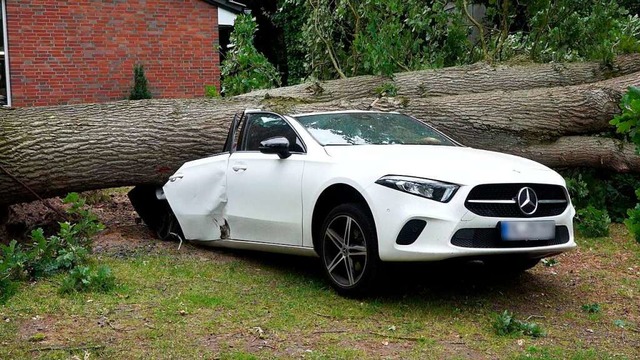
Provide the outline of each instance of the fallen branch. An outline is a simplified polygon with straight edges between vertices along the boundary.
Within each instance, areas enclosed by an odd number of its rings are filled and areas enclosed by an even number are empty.
[[[34,348],[29,350],[30,352],[43,351],[64,351],[71,352],[83,350],[96,350],[105,348],[105,346],[103,345],[87,345],[85,346],[76,346],[72,347],[66,346],[50,346],[46,347]]]

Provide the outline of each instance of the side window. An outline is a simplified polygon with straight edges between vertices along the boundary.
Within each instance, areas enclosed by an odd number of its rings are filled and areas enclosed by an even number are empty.
[[[241,127],[244,127],[244,123],[246,118],[243,113],[236,113],[231,123],[229,131],[224,145],[223,152],[233,152],[237,150],[238,141],[240,136],[241,131]]]
[[[305,152],[302,143],[295,132],[285,120],[274,114],[261,114],[249,114],[241,132],[240,143],[238,147],[238,151],[259,151],[260,142],[273,137],[281,136],[287,138],[290,144],[290,152]]]

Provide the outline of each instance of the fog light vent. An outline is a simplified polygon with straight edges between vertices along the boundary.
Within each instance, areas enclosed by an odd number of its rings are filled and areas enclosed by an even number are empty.
[[[402,229],[399,234],[395,242],[400,245],[409,245],[414,243],[425,227],[427,223],[423,220],[414,219],[407,222]]]

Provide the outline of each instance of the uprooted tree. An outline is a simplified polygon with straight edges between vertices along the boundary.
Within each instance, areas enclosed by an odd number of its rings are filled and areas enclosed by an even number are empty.
[[[621,95],[629,85],[640,85],[640,55],[620,56],[611,66],[604,67],[596,63],[588,63],[500,66],[476,65],[396,74],[393,78],[365,76],[260,91],[225,99],[161,100],[124,101],[107,103],[0,110],[0,203],[9,204],[36,199],[35,194],[45,197],[76,191],[140,184],[161,184],[185,161],[213,154],[221,150],[233,114],[248,108],[260,108],[286,113],[346,109],[376,109],[401,111],[431,123],[465,145],[524,156],[554,167],[594,167],[623,172],[628,171],[640,172],[640,157],[636,155],[634,145],[612,137],[613,130],[609,122],[619,111],[618,105]]]

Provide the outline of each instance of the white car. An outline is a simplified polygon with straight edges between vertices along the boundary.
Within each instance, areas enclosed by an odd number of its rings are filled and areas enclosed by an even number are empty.
[[[382,262],[433,261],[454,258],[479,260],[507,271],[523,271],[536,265],[540,259],[575,248],[572,221],[575,213],[563,179],[558,173],[534,161],[510,155],[464,147],[428,125],[401,113],[350,111],[302,114],[288,116],[256,110],[237,115],[232,124],[223,153],[184,164],[156,194],[159,201],[166,199],[178,223],[158,220],[157,230],[217,246],[319,256],[330,284],[343,294],[363,293],[373,287]]]

